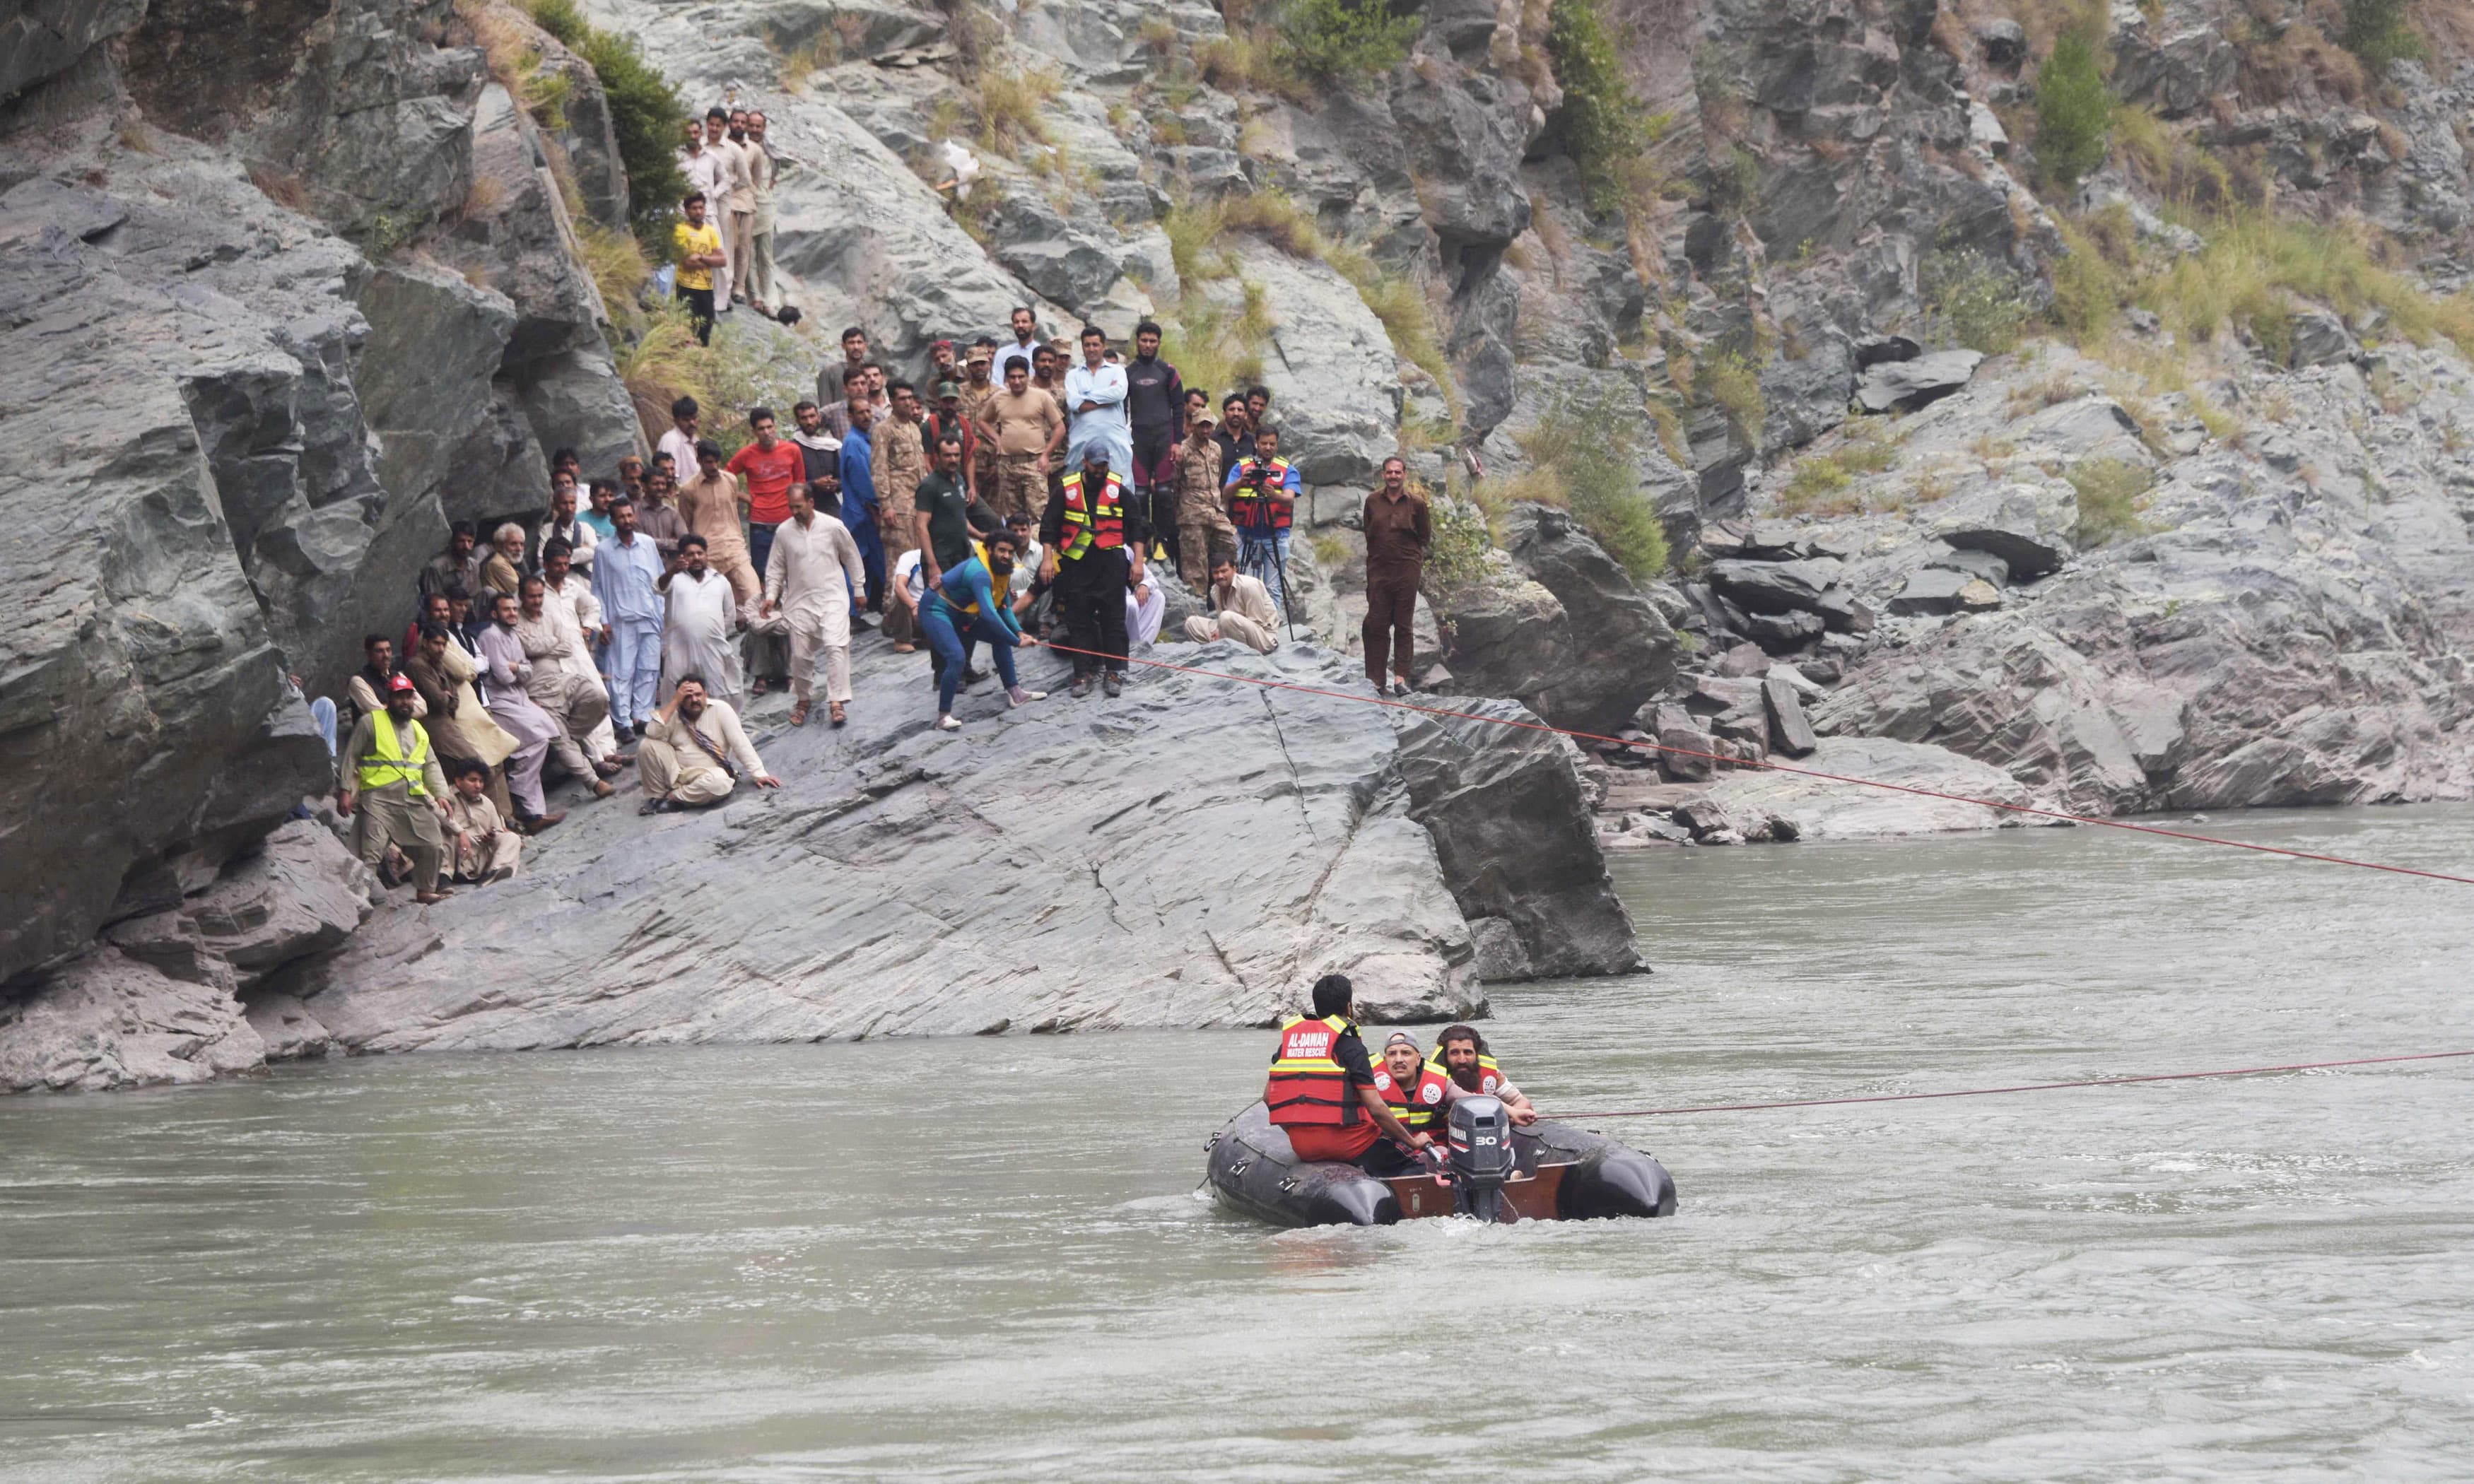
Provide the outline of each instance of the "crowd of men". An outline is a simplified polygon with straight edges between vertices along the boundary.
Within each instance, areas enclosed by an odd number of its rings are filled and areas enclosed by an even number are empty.
[[[356,821],[362,857],[433,902],[451,881],[499,880],[517,870],[523,839],[560,823],[546,788],[565,777],[602,800],[631,764],[643,783],[644,813],[712,806],[746,785],[778,786],[747,736],[749,701],[787,688],[791,727],[811,720],[820,666],[829,725],[847,723],[854,636],[873,632],[900,655],[929,649],[936,730],[960,730],[954,707],[982,645],[1011,707],[1047,699],[1020,682],[1015,652],[1045,642],[1072,659],[1071,696],[1121,695],[1130,652],[1157,641],[1168,597],[1154,572],[1173,565],[1208,605],[1183,636],[1271,652],[1289,626],[1283,574],[1302,489],[1260,385],[1230,391],[1217,404],[1162,359],[1160,327],[1141,323],[1128,357],[1088,325],[1072,340],[1041,340],[1031,308],[1012,311],[1008,339],[936,340],[918,382],[893,375],[855,326],[784,425],[770,406],[745,410],[746,442],[727,455],[693,397],[680,396],[649,460],[631,455],[589,478],[572,449],[550,456],[548,516],[480,531],[462,523],[420,575],[406,629],[369,636],[342,705],[319,703],[329,731],[348,706],[337,808]],[[772,260],[774,167],[762,113],[716,108],[690,130],[681,161],[691,184],[674,244],[675,290],[703,336],[736,303],[788,319]],[[1369,679],[1378,693],[1406,693],[1418,574],[1431,535],[1426,506],[1395,458],[1366,503],[1370,610],[1364,633]]]

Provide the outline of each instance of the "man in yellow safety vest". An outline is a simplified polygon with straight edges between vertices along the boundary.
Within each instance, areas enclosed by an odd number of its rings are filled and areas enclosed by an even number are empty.
[[[445,845],[440,823],[447,810],[448,787],[425,730],[413,715],[414,682],[400,672],[388,682],[385,709],[362,715],[345,751],[345,784],[337,802],[338,813],[356,818],[356,844],[361,860],[376,870],[390,844],[402,850],[414,866],[417,902],[433,904],[449,895],[437,887]]]

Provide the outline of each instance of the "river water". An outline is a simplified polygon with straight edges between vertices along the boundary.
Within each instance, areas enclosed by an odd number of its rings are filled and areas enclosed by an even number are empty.
[[[1194,1195],[1205,1136],[1259,1086],[1266,1034],[1194,1034],[351,1061],[199,1090],[0,1102],[0,1476],[12,1480],[1376,1480],[1472,1470],[1559,1480],[2464,1479],[2474,1467],[2474,1062],[1911,1104],[1609,1122],[1675,1171],[1684,1208],[1673,1221],[1275,1233],[1223,1215]],[[1656,976],[1501,988],[1490,1036],[1542,1104],[1574,1109],[1907,1090],[2474,1046],[2474,889],[2076,829],[1896,843],[1655,851],[1618,862]],[[2474,874],[2474,809],[2417,809],[2220,818],[2213,827],[2253,838]]]

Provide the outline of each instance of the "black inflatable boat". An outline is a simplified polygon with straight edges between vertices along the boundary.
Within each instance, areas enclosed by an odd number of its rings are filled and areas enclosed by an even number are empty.
[[[1299,1161],[1283,1130],[1270,1122],[1266,1106],[1259,1102],[1225,1123],[1207,1144],[1207,1180],[1223,1207],[1280,1226],[1389,1225],[1412,1217],[1450,1215],[1467,1207],[1468,1180],[1461,1181],[1462,1193],[1434,1174],[1420,1173],[1379,1179],[1344,1163]],[[1675,1211],[1678,1198],[1670,1175],[1657,1160],[1603,1136],[1542,1118],[1529,1127],[1510,1130],[1510,1166],[1499,1181],[1498,1220],[1582,1220],[1625,1216],[1665,1216]]]

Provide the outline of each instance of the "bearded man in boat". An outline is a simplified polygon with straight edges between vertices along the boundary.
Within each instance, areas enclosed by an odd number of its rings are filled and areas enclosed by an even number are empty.
[[[1376,1084],[1373,1065],[1350,1015],[1354,989],[1346,975],[1329,973],[1317,981],[1312,992],[1313,1014],[1290,1018],[1282,1024],[1264,1095],[1271,1122],[1284,1129],[1298,1159],[1352,1163],[1378,1177],[1416,1170],[1416,1152],[1434,1142],[1430,1134],[1411,1132],[1395,1117]]]
[[[1477,1031],[1467,1024],[1452,1024],[1439,1034],[1436,1060],[1425,1063],[1425,1069],[1445,1079],[1458,1094],[1490,1094],[1503,1101],[1515,1125],[1525,1126],[1536,1122],[1539,1116],[1527,1097],[1505,1077]],[[1387,1063],[1391,1053],[1387,1045]]]

